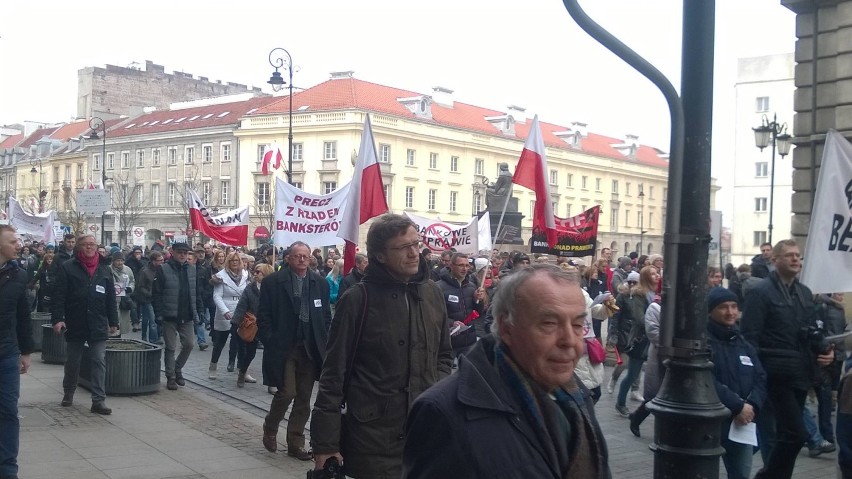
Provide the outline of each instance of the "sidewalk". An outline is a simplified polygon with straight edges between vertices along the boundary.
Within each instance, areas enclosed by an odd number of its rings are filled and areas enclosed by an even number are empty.
[[[44,364],[36,352],[29,374],[23,376],[20,407],[21,423],[20,477],[29,479],[174,478],[221,478],[260,479],[303,478],[312,463],[295,460],[283,452],[267,453],[260,443],[262,421],[256,416],[212,398],[200,391],[184,388],[174,392],[163,389],[157,394],[131,397],[109,397],[106,404],[114,410],[112,416],[100,416],[88,412],[91,402],[88,390],[78,388],[74,406],[66,408],[60,406],[63,366]]]

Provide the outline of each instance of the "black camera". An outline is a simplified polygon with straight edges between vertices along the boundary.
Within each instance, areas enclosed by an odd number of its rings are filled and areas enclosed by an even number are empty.
[[[831,343],[826,339],[826,335],[822,329],[812,326],[802,328],[802,333],[809,346],[814,353],[818,355],[825,355],[831,351]]]
[[[345,476],[343,467],[338,461],[336,457],[330,457],[325,462],[321,470],[311,470],[307,471],[307,479],[345,479]]]

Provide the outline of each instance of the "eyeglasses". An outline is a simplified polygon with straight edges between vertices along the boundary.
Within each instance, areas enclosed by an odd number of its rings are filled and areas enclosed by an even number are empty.
[[[310,256],[306,255],[294,255],[292,253],[289,257],[295,260],[299,261],[303,261],[307,260]]]
[[[398,251],[419,250],[422,246],[422,241],[416,241],[414,242],[405,244],[395,247],[389,247],[386,249]]]
[[[79,243],[79,246],[82,247],[97,247],[97,244],[95,243]]]

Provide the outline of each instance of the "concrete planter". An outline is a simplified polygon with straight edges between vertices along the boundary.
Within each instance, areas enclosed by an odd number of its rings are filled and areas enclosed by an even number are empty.
[[[64,335],[60,334],[55,334],[51,324],[44,324],[40,326],[41,330],[40,339],[41,337],[42,361],[49,364],[64,364],[67,359],[67,350]]]
[[[51,314],[43,312],[33,312],[31,315],[31,323],[33,335],[34,351],[42,351],[42,339],[43,337],[40,328],[42,325],[51,323]]]
[[[139,340],[115,338],[106,340],[105,360],[106,364],[105,391],[107,395],[131,395],[157,392],[160,387],[160,366],[163,347]],[[85,344],[80,369],[79,384],[90,390],[90,371],[89,348]]]

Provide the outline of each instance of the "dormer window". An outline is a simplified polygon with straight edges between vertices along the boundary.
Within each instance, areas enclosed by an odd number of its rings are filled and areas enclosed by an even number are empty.
[[[620,144],[616,144],[612,145],[615,149],[631,160],[635,160],[639,145],[638,139],[638,135],[628,134],[625,137],[624,142]]]
[[[397,98],[397,101],[402,104],[417,117],[420,118],[431,119],[432,117],[431,109],[432,101],[432,97],[425,95],[420,95],[420,96],[401,98]]]
[[[511,115],[505,114],[504,115],[485,117],[485,120],[492,124],[496,128],[503,134],[509,136],[515,136],[515,120]]]

